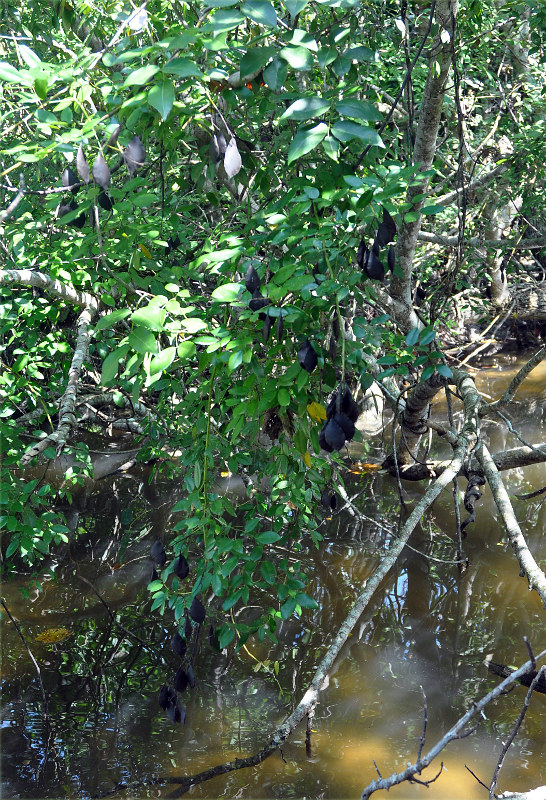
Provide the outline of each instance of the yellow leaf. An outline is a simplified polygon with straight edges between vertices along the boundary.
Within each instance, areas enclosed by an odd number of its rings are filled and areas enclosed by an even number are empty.
[[[311,468],[311,458],[310,454],[308,450],[305,450],[307,451],[303,454],[303,458],[304,462],[308,468]]]
[[[36,641],[43,642],[49,644],[57,643],[67,638],[72,635],[71,631],[65,628],[50,628],[35,637]]]
[[[320,422],[326,419],[326,411],[325,407],[315,401],[307,405],[307,411],[310,417],[315,421]]]
[[[140,244],[138,245],[141,251],[148,259],[152,259],[153,257],[149,250],[148,250],[144,245]]]

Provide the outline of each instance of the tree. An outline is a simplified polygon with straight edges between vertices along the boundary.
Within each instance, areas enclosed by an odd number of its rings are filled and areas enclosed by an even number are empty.
[[[521,568],[546,603],[546,579],[524,543],[498,470],[546,459],[546,448],[524,445],[511,453],[489,454],[479,420],[500,410],[545,351],[539,348],[507,395],[491,404],[480,398],[471,379],[446,351],[450,336],[459,344],[464,319],[489,314],[485,291],[507,317],[517,305],[525,318],[544,319],[543,240],[538,232],[544,204],[543,65],[541,10],[519,3],[458,5],[439,0],[424,7],[361,6],[354,0],[318,3],[259,0],[209,7],[158,1],[120,12],[72,3],[5,9],[15,37],[2,39],[4,247],[0,280],[3,302],[2,436],[6,468],[74,453],[68,480],[81,482],[93,456],[75,434],[82,407],[106,408],[138,437],[139,459],[155,459],[184,476],[171,560],[150,587],[154,609],[171,609],[178,624],[200,596],[213,598],[227,616],[216,634],[219,648],[254,635],[274,638],[276,622],[315,604],[297,560],[274,561],[271,545],[289,545],[293,552],[319,540],[315,511],[322,497],[329,501],[346,441],[356,438],[357,394],[376,384],[396,416],[400,434],[385,465],[397,479],[436,478],[404,526],[397,553],[436,495],[461,475],[469,479],[465,502],[471,514],[482,483],[489,482]],[[7,473],[4,553],[6,569],[37,565],[50,546],[67,540],[69,529],[50,505],[58,489],[15,469]],[[463,405],[464,425],[448,429],[428,419],[429,403],[439,391]],[[239,509],[214,489],[215,473],[242,474],[249,488]],[[228,612],[248,602],[251,586],[263,592],[264,612],[254,623],[234,625]],[[428,429],[444,437],[454,447],[450,461],[433,464],[421,446]],[[193,587],[165,583],[181,555],[195,567]],[[490,97],[497,116],[490,127],[480,92]],[[497,211],[504,202],[511,210],[502,222]],[[478,37],[487,47],[477,56],[473,46]]]

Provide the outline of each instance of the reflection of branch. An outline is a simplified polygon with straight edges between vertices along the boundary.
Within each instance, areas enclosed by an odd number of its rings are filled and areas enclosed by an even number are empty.
[[[538,592],[546,607],[546,576],[540,568],[531,553],[519,526],[510,500],[496,466],[486,446],[480,441],[476,449],[476,454],[482,466],[490,487],[509,540],[513,548],[523,573],[527,578],[530,587]]]
[[[16,629],[35,667],[37,674],[43,701],[43,715],[46,722],[48,718],[48,707],[47,698],[41,676],[41,671],[39,666],[27,643],[25,638],[20,629],[19,625],[13,617],[6,604],[4,598],[0,598],[0,602]]]
[[[485,407],[484,412],[486,413],[492,409],[506,404],[512,401],[519,387],[527,376],[546,356],[546,345],[537,351],[533,357],[518,371],[501,397],[501,398]]]
[[[490,702],[498,697],[520,677],[528,672],[532,667],[532,662],[528,661],[485,696],[471,707],[455,724],[429,751],[423,758],[417,760],[415,764],[408,766],[404,772],[396,773],[385,779],[381,778],[373,781],[362,791],[361,800],[367,800],[373,792],[382,789],[388,789],[405,781],[415,780],[415,775],[421,773],[451,741],[465,737],[476,728],[466,729],[467,724],[487,706]],[[536,658],[541,659],[546,656],[546,649]]]

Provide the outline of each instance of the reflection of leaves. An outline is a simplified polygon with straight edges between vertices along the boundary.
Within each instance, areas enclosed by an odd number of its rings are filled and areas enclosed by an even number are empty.
[[[50,628],[34,637],[36,641],[48,644],[58,643],[70,637],[72,633],[68,628]]]

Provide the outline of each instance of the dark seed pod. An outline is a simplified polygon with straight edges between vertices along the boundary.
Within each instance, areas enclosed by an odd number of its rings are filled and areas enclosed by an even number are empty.
[[[135,135],[127,145],[123,153],[123,158],[131,178],[132,178],[143,165],[146,157],[145,149],[139,137]]]
[[[340,412],[346,415],[355,423],[358,419],[360,412],[358,406],[353,397],[348,387],[345,388],[340,398],[339,408]]]
[[[376,239],[377,244],[381,247],[392,242],[396,235],[397,229],[396,223],[388,211],[383,207],[383,218],[381,223],[378,228]]]
[[[167,240],[166,255],[173,251],[177,249],[181,243],[180,238],[177,233],[174,238],[170,236]]]
[[[327,452],[333,452],[334,448],[330,446],[330,444],[326,441],[325,434],[325,428],[323,427],[319,434],[319,444],[321,448]]]
[[[339,339],[340,332],[340,328],[339,321],[337,314],[333,317],[332,324],[332,333],[335,340]]]
[[[282,341],[284,329],[283,314],[281,313],[278,318],[277,320],[276,333],[278,341]]]
[[[165,683],[161,688],[159,692],[158,699],[158,703],[160,707],[166,711],[169,700],[169,688]]]
[[[387,259],[387,263],[388,269],[392,272],[394,272],[395,264],[395,253],[393,245],[390,245],[389,247]]]
[[[270,305],[270,300],[263,297],[259,291],[253,292],[253,297],[249,302],[249,306],[252,311],[257,311],[269,305]]]
[[[113,207],[113,204],[110,197],[106,192],[103,191],[99,193],[97,200],[99,205],[106,211],[111,211]]]
[[[76,159],[76,165],[78,174],[84,183],[88,184],[90,180],[90,168],[88,163],[85,157],[82,145],[80,145],[77,152]]]
[[[187,687],[189,682],[187,673],[181,665],[177,671],[174,678],[173,683],[175,689],[179,692],[184,692]]]
[[[177,699],[173,702],[169,702],[166,710],[168,715],[172,722],[178,724],[182,722],[182,715],[180,706]]]
[[[59,220],[70,213],[77,211],[78,207],[74,200],[70,200],[70,202],[64,202],[59,205],[57,209],[57,217]],[[66,224],[71,227],[76,227],[80,229],[84,226],[86,221],[85,214],[82,212],[81,214],[69,222],[62,224]]]
[[[227,147],[227,143],[223,133],[219,132],[213,133],[209,147],[210,157],[215,164],[220,162],[224,157]]]
[[[323,429],[324,433],[324,439],[331,448],[338,451],[344,446],[346,437],[343,430],[333,417],[332,419],[328,420]]]
[[[211,648],[218,652],[222,652],[221,651],[217,632],[212,625],[209,628],[208,637]]]
[[[369,251],[364,241],[365,240],[361,240],[357,252],[356,261],[359,269],[363,270],[368,259]]]
[[[246,273],[245,280],[245,285],[247,290],[252,294],[260,290],[261,285],[261,281],[259,276],[256,270],[251,263]]]
[[[337,354],[337,344],[336,340],[332,334],[330,337],[328,348],[329,355],[332,362],[336,362],[335,361]]]
[[[174,562],[173,573],[181,580],[185,579],[189,573],[189,565],[186,558],[181,554],[178,559]]]
[[[196,682],[196,678],[194,669],[192,664],[190,662],[187,672],[189,685],[191,689],[195,688]]]
[[[77,193],[79,189],[79,183],[77,175],[76,175],[69,166],[64,171],[62,177],[62,184],[64,188],[69,188],[73,194]]]
[[[364,268],[364,272],[370,279],[374,280],[383,281],[385,274],[385,270],[383,265],[375,251],[377,242],[374,243],[374,247],[370,253],[366,264]]]
[[[338,424],[343,431],[345,437],[349,442],[354,437],[355,431],[355,425],[353,421],[344,413],[340,413],[333,416],[332,420]]]
[[[321,504],[328,510],[335,510],[337,507],[337,495],[329,490],[324,490],[321,496]]]
[[[155,566],[152,570],[151,581],[154,581],[158,579],[158,574],[155,568]]]
[[[102,189],[106,190],[110,184],[111,178],[111,174],[108,166],[101,152],[100,154],[99,152],[93,165],[92,174],[95,181]]]
[[[117,125],[117,126],[113,132],[110,136],[107,143],[107,147],[109,147],[114,148],[117,142],[120,133],[122,129],[122,125]]]
[[[264,343],[268,344],[267,343],[269,339],[273,321],[272,317],[268,314],[265,315],[264,330]]]
[[[190,619],[188,615],[186,615],[185,626],[185,631],[184,629],[185,636],[188,641],[190,640],[193,632],[193,627]]]
[[[298,362],[303,369],[310,373],[316,368],[318,361],[316,353],[313,347],[307,338],[303,345],[298,352],[297,356]]]
[[[185,640],[177,631],[171,639],[171,648],[175,654],[179,656],[180,658],[184,658],[187,650],[187,644]]]
[[[195,596],[192,601],[189,611],[190,616],[196,623],[200,624],[204,621],[206,616],[206,612],[202,602],[199,597]]]
[[[167,558],[164,548],[160,541],[156,540],[151,546],[150,555],[153,560],[158,566],[163,567],[166,562]]]

